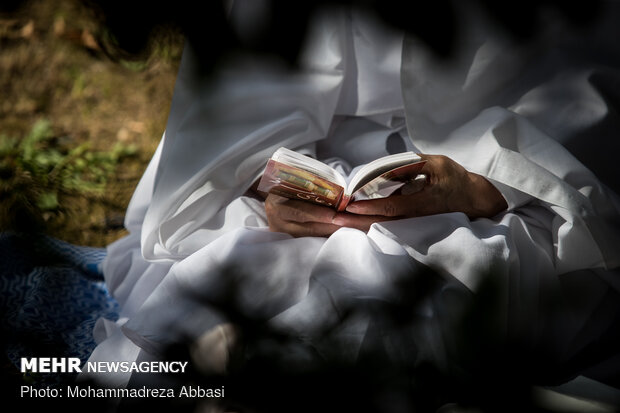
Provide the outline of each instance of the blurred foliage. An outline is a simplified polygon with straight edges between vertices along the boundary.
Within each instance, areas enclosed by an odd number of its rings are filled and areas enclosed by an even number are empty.
[[[133,376],[128,388],[173,388],[177,398],[122,398],[112,411],[120,412],[147,411],[151,412],[326,413],[356,412],[375,413],[618,413],[616,406],[594,403],[584,410],[584,404],[573,405],[574,398],[553,398],[553,386],[568,381],[584,369],[583,361],[596,364],[606,356],[587,346],[574,357],[580,361],[578,366],[547,346],[544,336],[532,341],[527,334],[511,334],[506,329],[506,317],[510,307],[501,275],[490,271],[481,277],[480,291],[474,294],[456,281],[450,281],[431,268],[421,266],[418,271],[403,274],[387,295],[372,289],[355,290],[354,282],[341,291],[340,274],[319,272],[314,275],[306,299],[313,303],[305,314],[299,314],[300,324],[277,323],[269,310],[244,305],[246,272],[233,265],[213,268],[209,278],[218,280],[205,289],[187,286],[182,296],[174,296],[179,306],[186,298],[193,312],[187,316],[192,329],[187,331],[179,326],[177,317],[170,325],[163,348],[163,360],[189,362],[184,374],[169,374]],[[201,328],[212,325],[215,318],[233,326],[235,333],[198,347],[195,335]],[[542,314],[557,314],[559,320],[573,309],[574,303],[561,301],[555,292],[541,296]],[[224,397],[178,397],[181,387],[191,387],[195,389],[225,389]],[[109,412],[115,400],[82,399],[88,412]],[[64,408],[75,408],[75,399],[53,399]],[[94,380],[81,383],[94,388],[106,388],[103,384]],[[618,336],[608,342],[617,351]],[[221,360],[227,360],[223,368],[215,367]],[[311,320],[313,327],[308,329],[303,325]],[[259,301],[261,296],[253,290],[253,297]]]
[[[185,290],[188,298],[235,326],[236,337],[228,343],[228,364],[223,371],[202,368],[212,359],[210,353],[221,354],[221,342],[215,341],[209,346],[198,347],[191,333],[170,345],[166,354],[167,360],[189,360],[189,373],[177,379],[177,386],[199,386],[205,389],[226,386],[227,394],[224,399],[170,400],[168,404],[147,403],[140,407],[162,411],[228,411],[254,413],[317,412],[411,413],[415,412],[460,413],[618,413],[620,407],[601,403],[585,409],[566,400],[545,397],[553,387],[568,381],[617,352],[620,337],[614,333],[605,340],[607,348],[588,345],[571,357],[547,345],[558,337],[539,333],[535,340],[525,331],[515,332],[509,321],[517,298],[506,296],[502,275],[491,270],[480,275],[480,283],[475,294],[455,280],[450,280],[428,266],[397,276],[388,293],[357,287],[355,282],[342,282],[340,274],[324,272],[314,273],[306,299],[314,306],[298,318],[301,325],[273,322],[271,317],[244,306],[241,298],[245,290],[243,270],[230,264],[209,275],[220,281],[209,285],[212,291]],[[575,303],[564,299],[557,289],[540,294],[541,316],[560,321],[575,309]],[[317,328],[303,328],[310,318]],[[362,330],[364,338],[358,342],[355,338]],[[179,327],[170,325],[170,332]]]
[[[489,0],[468,0],[464,1],[446,0],[425,1],[399,0],[289,0],[210,1],[198,3],[188,0],[179,0],[172,5],[166,2],[107,0],[88,0],[87,2],[110,33],[109,40],[104,48],[113,56],[142,56],[150,49],[153,31],[162,26],[174,27],[183,32],[195,52],[202,73],[209,75],[231,51],[238,51],[277,56],[293,66],[298,63],[299,53],[306,36],[309,22],[319,10],[336,6],[351,6],[368,10],[394,28],[408,32],[424,43],[439,57],[451,58],[458,45],[461,26],[469,23],[464,9],[479,9],[510,36],[520,41],[532,40],[548,22],[546,15],[550,12],[555,13],[571,24],[578,26],[590,24],[601,11],[601,0],[593,0],[587,3],[552,0],[523,0],[515,8]],[[249,19],[240,21],[228,17],[246,14]]]
[[[55,137],[49,120],[39,120],[33,126],[29,134],[22,139],[0,135],[0,228],[18,231],[41,230],[45,220],[62,211],[69,211],[72,206],[71,201],[73,197],[100,197],[104,192],[118,165],[126,158],[136,154],[136,145],[127,145],[117,142],[110,151],[92,151],[90,142],[85,142],[73,147],[62,143],[62,137]]]

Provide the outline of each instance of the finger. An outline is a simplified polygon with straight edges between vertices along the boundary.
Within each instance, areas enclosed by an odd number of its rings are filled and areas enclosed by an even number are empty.
[[[427,174],[418,174],[416,177],[410,180],[404,185],[400,189],[400,195],[410,195],[419,191],[423,189],[427,182]]]
[[[386,216],[376,215],[360,215],[345,213],[338,213],[334,218],[333,223],[340,226],[345,227],[354,228],[362,231],[367,232],[372,224],[378,222],[394,219]]]
[[[331,223],[337,212],[331,208],[312,204],[304,201],[288,200],[278,205],[278,215],[282,220],[304,223],[312,222]]]
[[[283,232],[291,235],[296,238],[303,237],[328,237],[342,227],[332,224],[311,222],[304,223],[289,221],[282,221],[274,225],[270,225],[270,231]]]
[[[440,198],[434,193],[424,188],[418,192],[408,195],[394,195],[386,198],[371,200],[358,201],[351,204],[347,207],[346,211],[354,214],[383,216],[392,218],[403,217],[411,217],[422,216],[440,213],[449,212],[446,208],[445,202],[440,202]]]
[[[426,161],[418,173],[426,176],[426,184],[434,184],[437,182],[438,176],[444,174],[446,166],[452,160],[442,155],[438,155],[418,154],[422,159]]]
[[[402,215],[406,215],[406,210],[405,206],[407,203],[402,200],[403,196],[399,195],[394,195],[389,197],[371,200],[364,200],[355,202],[346,207],[346,211],[353,214],[379,216],[390,217],[394,217]]]

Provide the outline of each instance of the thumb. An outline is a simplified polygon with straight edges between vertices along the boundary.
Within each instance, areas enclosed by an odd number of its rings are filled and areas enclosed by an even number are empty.
[[[402,196],[396,195],[390,197],[371,200],[364,200],[355,202],[347,206],[346,211],[350,213],[365,215],[377,215],[389,217],[394,217],[406,214],[405,213],[406,203]]]
[[[445,207],[441,206],[436,197],[431,195],[424,189],[409,195],[393,195],[389,197],[379,199],[358,201],[351,204],[345,210],[350,213],[364,215],[379,215],[387,217],[414,217],[446,212]]]

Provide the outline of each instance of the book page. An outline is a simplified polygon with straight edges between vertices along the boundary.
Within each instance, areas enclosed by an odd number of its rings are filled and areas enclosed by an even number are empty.
[[[421,161],[420,156],[412,152],[406,152],[398,154],[390,155],[380,158],[365,165],[357,171],[348,184],[346,193],[350,195],[374,179],[404,165],[412,164]]]
[[[403,186],[408,182],[416,179],[425,163],[425,161],[419,162],[395,168],[380,175],[364,185],[352,194],[350,202],[369,199],[374,199],[388,197]]]
[[[346,186],[345,179],[334,169],[328,165],[318,160],[313,158],[288,149],[284,147],[281,147],[275,152],[271,158],[273,160],[280,163],[289,165],[308,172],[323,179],[344,187]]]

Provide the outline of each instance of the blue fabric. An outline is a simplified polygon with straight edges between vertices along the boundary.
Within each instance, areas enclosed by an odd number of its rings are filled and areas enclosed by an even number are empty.
[[[19,373],[20,357],[79,357],[84,363],[96,345],[92,333],[93,326],[100,316],[113,320],[118,319],[118,305],[106,288],[101,270],[101,263],[106,253],[106,249],[73,245],[50,237],[5,233],[0,235],[0,309],[3,346],[9,365],[13,365],[15,374]],[[30,381],[45,385],[57,384],[63,375],[44,375],[40,374],[24,378]]]

